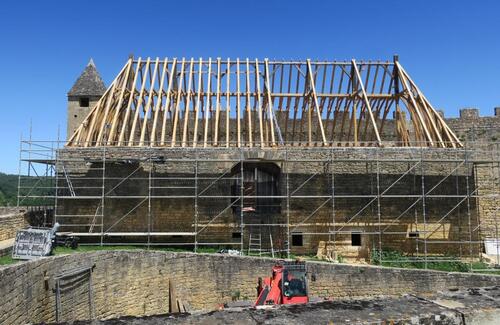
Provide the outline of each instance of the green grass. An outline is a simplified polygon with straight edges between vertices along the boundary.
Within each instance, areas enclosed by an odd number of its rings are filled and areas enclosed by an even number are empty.
[[[480,262],[467,263],[452,255],[434,256],[429,256],[425,259],[422,257],[407,256],[400,252],[391,250],[373,250],[371,253],[371,264],[381,266],[402,268],[427,269],[451,272],[474,272],[493,275],[500,274],[500,271],[483,271],[488,268],[487,264]]]
[[[0,257],[0,265],[6,265],[13,264],[19,262],[19,260],[16,260],[12,258],[10,254],[5,256]]]
[[[66,247],[61,247],[63,246],[56,247],[53,251],[53,255],[69,254],[78,253],[98,251],[113,250],[127,250],[140,249],[144,247],[134,246],[124,246],[120,245],[116,246],[103,246],[93,245],[89,246],[85,245],[81,245],[76,248],[77,249],[73,249]]]
[[[61,246],[57,247],[53,250],[52,255],[76,254],[81,253],[92,252],[97,251],[120,250],[145,250],[148,248],[144,246],[122,245],[110,246],[88,245],[81,245],[74,249],[70,248]],[[192,249],[177,248],[167,247],[154,247],[149,250],[155,251],[178,252],[192,252]],[[0,257],[0,265],[7,265],[22,262],[21,260],[17,260],[12,258],[10,254],[6,256]],[[198,252],[203,253],[216,253],[220,250],[217,248],[209,248],[202,247],[198,248]]]
[[[98,251],[113,250],[147,250],[146,246],[121,245],[111,246],[86,245],[79,245],[77,249],[73,249],[66,247],[57,247],[53,250],[53,254],[56,255],[77,253]],[[149,248],[149,250],[154,251],[179,252],[193,252],[193,249],[189,248],[163,247],[154,246]],[[221,248],[209,247],[198,247],[197,252],[200,253],[217,253]]]

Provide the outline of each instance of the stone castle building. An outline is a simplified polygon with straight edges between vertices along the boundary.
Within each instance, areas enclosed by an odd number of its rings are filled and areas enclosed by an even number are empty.
[[[394,62],[289,62],[210,60],[168,60],[131,58],[107,90],[91,60],[68,94],[68,141],[65,148],[59,150],[57,159],[58,181],[56,219],[63,229],[92,242],[154,245],[232,247],[254,254],[275,253],[314,254],[324,242],[332,243],[337,254],[351,259],[368,258],[374,251],[391,249],[415,256],[453,255],[463,257],[478,257],[484,250],[483,239],[498,238],[498,208],[499,180],[497,139],[500,125],[500,109],[491,117],[480,117],[477,109],[461,109],[459,118],[446,118],[430,104],[395,58]]]

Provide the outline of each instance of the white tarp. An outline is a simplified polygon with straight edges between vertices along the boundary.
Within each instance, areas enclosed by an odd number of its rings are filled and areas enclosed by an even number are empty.
[[[488,238],[490,239],[485,239],[485,250],[487,255],[500,255],[500,239],[496,238]]]

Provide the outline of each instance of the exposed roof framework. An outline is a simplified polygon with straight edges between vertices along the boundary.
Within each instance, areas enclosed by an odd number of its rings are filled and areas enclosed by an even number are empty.
[[[237,147],[313,146],[405,146],[460,147],[460,141],[433,107],[395,57],[394,61],[331,61],[290,61],[211,59],[136,59],[130,58],[108,89],[69,140],[66,145],[88,147],[99,146],[207,147],[214,146]]]

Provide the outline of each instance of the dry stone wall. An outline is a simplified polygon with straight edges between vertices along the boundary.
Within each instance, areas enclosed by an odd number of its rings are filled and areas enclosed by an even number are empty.
[[[0,208],[0,241],[10,239],[15,237],[18,230],[27,226],[28,224],[25,218],[25,211],[18,208]]]
[[[147,251],[102,251],[98,252],[57,256],[0,268],[0,324],[19,324],[31,322],[50,322],[55,320],[55,309],[54,278],[59,274],[75,268],[95,265],[92,276],[92,290],[96,317],[100,319],[129,315],[150,315],[168,312],[169,280],[174,283],[177,294],[192,310],[214,310],[222,303],[231,301],[233,297],[253,300],[256,296],[257,277],[268,277],[275,260],[271,259],[203,254],[177,253]],[[307,262],[310,296],[327,298],[368,297],[379,295],[428,294],[437,290],[500,285],[500,277],[483,275],[361,266],[315,262]],[[89,305],[76,303],[73,311],[75,315],[84,315]],[[66,311],[66,316],[73,313]]]

